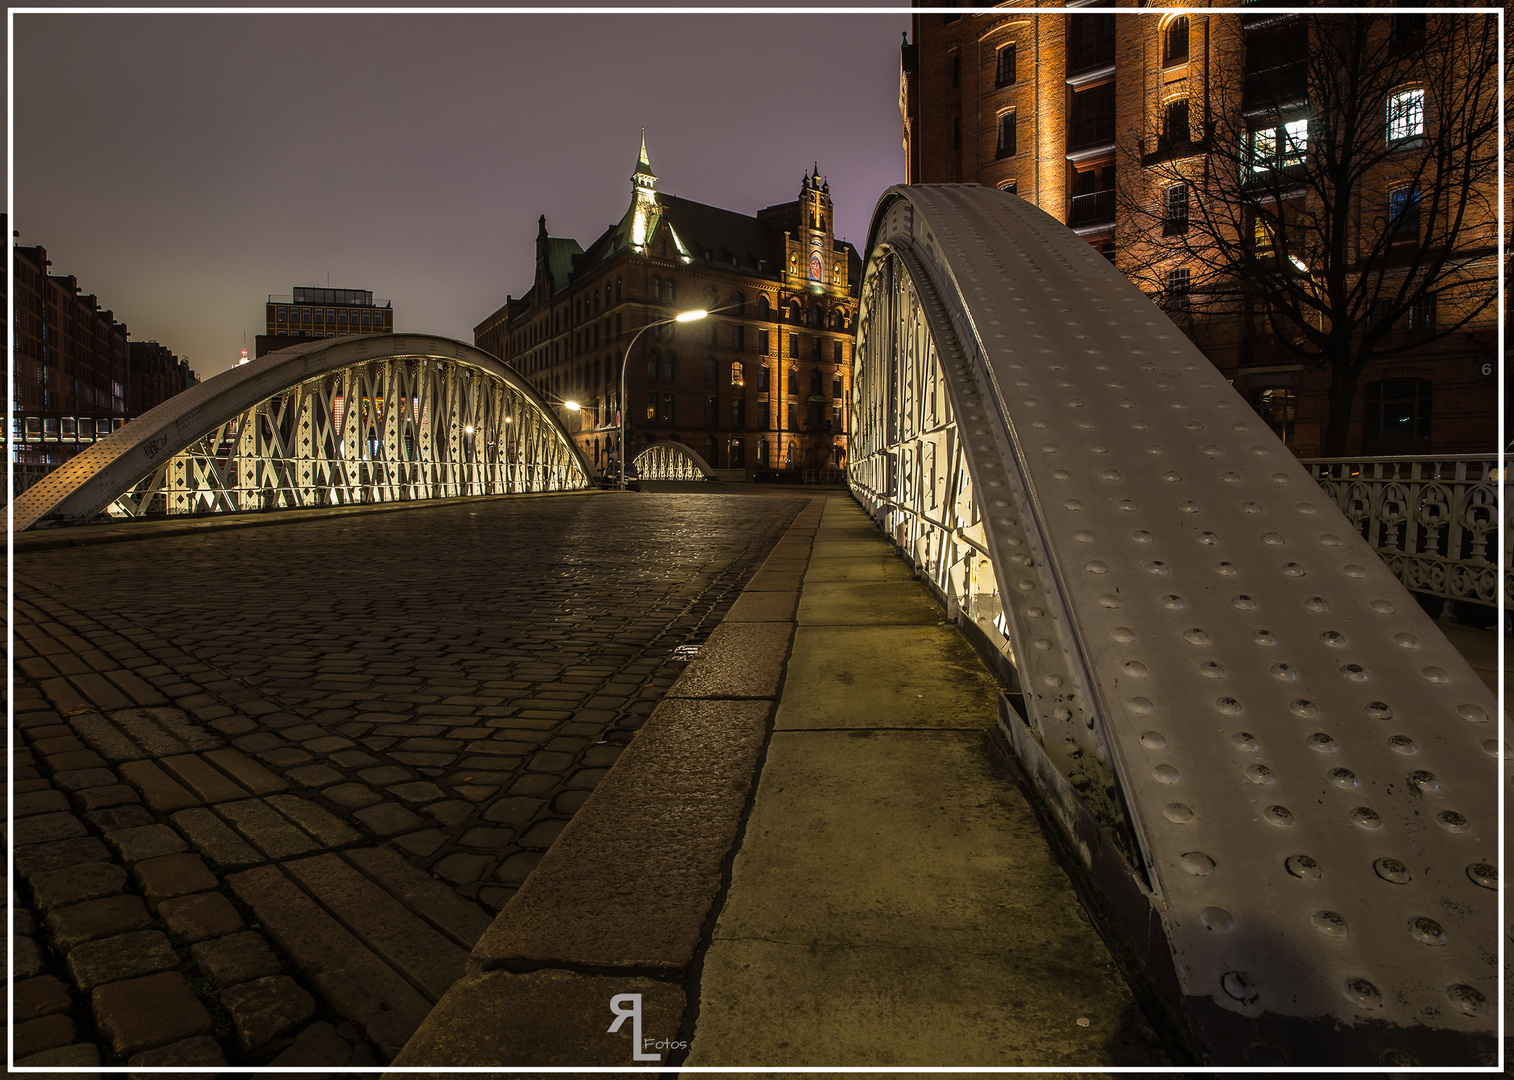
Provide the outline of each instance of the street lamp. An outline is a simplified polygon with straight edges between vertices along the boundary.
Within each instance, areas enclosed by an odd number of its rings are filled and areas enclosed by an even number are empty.
[[[711,312],[704,309],[695,309],[682,312],[673,317],[652,321],[641,327],[628,342],[621,366],[620,381],[618,440],[619,474],[617,485],[621,490],[625,487],[627,463],[626,458],[626,440],[628,409],[626,397],[626,374],[632,349],[636,341],[646,330],[656,326],[697,321],[707,317]]]

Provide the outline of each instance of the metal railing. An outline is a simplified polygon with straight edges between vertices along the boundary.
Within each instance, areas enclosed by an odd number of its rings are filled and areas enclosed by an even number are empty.
[[[1072,196],[1070,203],[1068,225],[1072,227],[1077,227],[1096,223],[1113,222],[1115,215],[1115,190],[1110,189]]]
[[[1456,601],[1492,606],[1498,605],[1497,570],[1499,528],[1497,460],[1493,457],[1445,458],[1415,456],[1400,458],[1336,458],[1303,460],[1305,467],[1400,580],[1411,591]],[[1514,596],[1506,581],[1505,593]]]

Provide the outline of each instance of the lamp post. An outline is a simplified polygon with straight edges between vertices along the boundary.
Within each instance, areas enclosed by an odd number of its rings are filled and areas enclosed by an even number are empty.
[[[696,321],[706,317],[711,313],[704,309],[694,309],[682,312],[671,318],[655,320],[644,325],[634,334],[626,348],[621,367],[620,380],[618,439],[619,473],[617,487],[624,490],[626,477],[626,438],[628,414],[626,395],[626,374],[632,349],[636,341],[646,330],[656,326]]]

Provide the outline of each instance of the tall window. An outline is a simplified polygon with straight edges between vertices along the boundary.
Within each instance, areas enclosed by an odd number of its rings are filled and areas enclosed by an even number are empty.
[[[1016,113],[1013,109],[998,115],[998,134],[997,157],[1002,158],[1013,156],[1017,153],[1017,130]]]
[[[1387,106],[1387,137],[1390,145],[1419,139],[1424,133],[1424,89],[1412,88],[1389,95]]]
[[[771,403],[765,398],[758,402],[758,422],[757,427],[761,430],[771,430]]]
[[[1179,184],[1166,188],[1164,194],[1164,233],[1174,233],[1186,231],[1188,224],[1188,188],[1186,184]]]
[[[1364,433],[1367,440],[1389,440],[1400,442],[1429,440],[1431,433],[1431,397],[1432,385],[1428,380],[1409,378],[1376,381],[1367,385]]]
[[[676,353],[669,351],[664,358],[663,367],[663,381],[671,385],[674,381],[676,362]]]
[[[658,378],[660,367],[660,355],[658,351],[654,350],[649,353],[647,364],[647,378],[648,382],[656,382]]]
[[[664,284],[665,299],[671,304],[676,301],[676,286],[673,279],[667,279]]]
[[[704,301],[706,310],[713,310],[716,306],[716,295],[713,288],[707,287],[704,291]]]
[[[1166,278],[1166,305],[1169,309],[1178,310],[1185,310],[1189,307],[1191,279],[1189,267],[1178,267],[1168,271]]]
[[[758,446],[758,458],[757,463],[759,468],[767,468],[769,465],[769,445],[768,440],[764,439],[759,441]]]
[[[791,365],[788,370],[788,384],[786,388],[787,394],[791,396],[797,395],[799,389],[798,384],[799,378],[797,366]]]
[[[734,397],[731,402],[731,426],[733,430],[743,430],[745,426],[745,400],[741,397]]]
[[[744,375],[743,366],[739,361],[731,364],[731,384],[734,386],[744,386]]]
[[[715,358],[712,356],[706,359],[705,364],[705,383],[713,386],[717,381],[718,366]]]
[[[1012,43],[999,47],[996,52],[996,87],[1002,87],[1016,83],[1016,45]]]
[[[767,320],[771,318],[770,311],[770,304],[765,294],[759,294],[757,302],[757,317],[761,320]]]
[[[1308,131],[1308,119],[1298,119],[1276,127],[1254,129],[1247,134],[1248,150],[1246,168],[1254,177],[1274,170],[1302,164],[1307,151]]]
[[[646,419],[650,421],[655,421],[657,416],[657,408],[659,401],[659,394],[655,391],[647,391]]]
[[[767,355],[771,352],[770,332],[764,329],[758,331],[758,352],[763,355]]]
[[[674,394],[670,393],[666,393],[663,397],[663,405],[661,417],[661,422],[670,425],[675,424],[674,405]]]
[[[1417,186],[1402,186],[1391,191],[1389,197],[1389,218],[1388,229],[1394,243],[1418,241],[1420,230],[1420,215],[1421,193]]]
[[[662,293],[662,283],[660,278],[654,277],[651,280],[652,299],[660,301]]]
[[[843,344],[839,339],[833,342],[833,363],[839,365],[843,362]]]
[[[788,355],[791,357],[797,357],[798,353],[798,334],[789,334],[789,348]]]
[[[732,348],[737,351],[744,351],[745,345],[745,327],[738,324],[732,327]]]
[[[766,391],[769,389],[769,368],[765,365],[761,365],[757,370],[757,390]]]
[[[1163,119],[1163,139],[1169,145],[1187,144],[1190,140],[1189,103],[1186,96],[1169,101],[1164,108]]]
[[[1186,60],[1189,54],[1189,22],[1187,17],[1181,16],[1172,21],[1166,29],[1164,45],[1164,62],[1169,64]]]
[[[729,467],[733,468],[745,468],[744,442],[740,439],[732,439],[730,445]]]
[[[712,320],[706,320],[705,334],[706,338],[706,344],[712,346],[717,345],[718,341],[717,324]]]
[[[710,427],[716,426],[718,422],[718,400],[716,396],[711,395],[704,397],[704,416],[705,426]]]
[[[732,311],[735,316],[740,317],[744,317],[745,313],[745,301],[742,293],[738,292],[732,296]]]

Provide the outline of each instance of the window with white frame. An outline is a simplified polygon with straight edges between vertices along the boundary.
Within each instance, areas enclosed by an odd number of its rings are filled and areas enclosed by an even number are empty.
[[[1424,130],[1424,90],[1420,88],[1411,88],[1390,95],[1387,104],[1387,137],[1390,145],[1422,137]]]
[[[1186,230],[1188,223],[1188,189],[1186,184],[1181,183],[1164,189],[1164,229],[1168,232]]]

